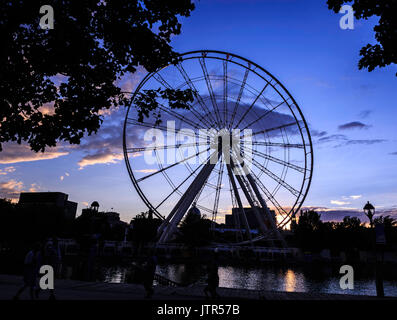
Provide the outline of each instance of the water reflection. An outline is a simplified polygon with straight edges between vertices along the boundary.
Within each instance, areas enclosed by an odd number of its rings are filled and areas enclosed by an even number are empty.
[[[372,277],[365,276],[355,279],[353,290],[342,290],[339,285],[340,276],[338,270],[333,270],[330,266],[301,268],[299,267],[273,267],[269,266],[265,267],[252,268],[232,266],[220,266],[218,270],[221,287],[236,288],[242,288],[258,290],[269,290],[293,292],[332,293],[347,294],[370,295],[376,295],[375,283]],[[189,284],[193,283],[204,284],[207,276],[206,271],[206,266],[202,264],[166,264],[157,266],[156,273],[157,273],[173,281],[183,284]],[[105,282],[123,283],[127,280],[125,276],[128,271],[129,267],[108,267],[103,269],[103,278]],[[397,281],[386,280],[384,284],[386,296],[397,296]]]
[[[288,292],[292,292],[296,291],[296,277],[294,271],[290,269],[288,269],[285,274],[285,286],[284,290]]]

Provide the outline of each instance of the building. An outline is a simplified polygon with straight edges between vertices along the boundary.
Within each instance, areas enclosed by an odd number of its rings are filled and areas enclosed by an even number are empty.
[[[77,203],[68,200],[68,195],[60,192],[21,192],[18,205],[21,210],[25,221],[34,229],[38,232],[51,233],[58,233],[66,231],[69,229],[76,216],[77,207]]]
[[[68,200],[68,195],[64,193],[58,192],[21,192],[19,200],[19,206],[26,208],[40,208],[48,210],[51,210],[63,220],[72,221],[75,219],[77,210],[77,203]]]
[[[259,224],[254,211],[252,207],[246,207],[248,208],[244,208],[245,215],[246,215],[249,227],[252,229],[258,230],[259,228]],[[233,208],[231,214],[229,214],[225,215],[225,228],[230,229],[235,229],[236,227],[236,222],[237,216],[239,213],[239,208]],[[261,214],[262,214],[264,219],[265,219],[266,215],[265,211],[263,208],[257,207],[257,208]],[[272,215],[273,220],[276,222],[276,218],[275,213],[273,210],[269,210]],[[241,228],[244,229],[244,224],[239,214]],[[265,222],[266,226],[270,227],[269,222],[265,220]]]
[[[94,201],[89,208],[82,209],[82,212],[78,219],[80,222],[84,222],[84,226],[83,228],[85,233],[89,233],[94,234],[94,233],[101,234],[105,234],[109,237],[109,233],[116,232],[120,232],[120,230],[125,230],[128,226],[128,224],[120,220],[120,213],[110,211],[110,212],[99,211],[99,205],[97,201]],[[124,231],[122,231],[122,232],[124,236]]]

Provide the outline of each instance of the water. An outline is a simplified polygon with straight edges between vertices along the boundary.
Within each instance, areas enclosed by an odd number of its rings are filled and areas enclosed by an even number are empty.
[[[339,270],[328,266],[316,267],[273,267],[275,266],[255,267],[220,266],[218,270],[220,281],[220,287],[252,289],[257,290],[269,290],[293,292],[326,293],[348,294],[361,295],[376,295],[374,276],[365,272],[355,272],[354,290],[342,290],[339,285],[340,277]],[[204,284],[206,280],[206,270],[204,265],[180,264],[162,264],[157,266],[156,273],[176,282],[184,284],[196,283],[200,284]],[[128,267],[109,267],[103,268],[104,282],[120,283],[125,282],[125,275],[128,269]],[[385,280],[384,284],[385,296],[397,296],[397,280]]]

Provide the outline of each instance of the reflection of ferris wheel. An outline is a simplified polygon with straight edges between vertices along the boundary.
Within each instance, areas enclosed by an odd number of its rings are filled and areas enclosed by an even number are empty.
[[[160,244],[172,240],[179,224],[186,213],[194,206],[214,221],[226,223],[224,229],[233,233],[238,244],[262,239],[283,241],[278,230],[287,226],[293,216],[300,208],[307,194],[311,181],[313,165],[313,151],[309,129],[301,111],[294,99],[279,81],[259,65],[236,55],[224,52],[203,50],[185,53],[178,64],[170,65],[147,75],[138,86],[132,97],[132,102],[138,94],[151,89],[192,89],[195,98],[188,109],[173,109],[164,101],[159,101],[159,110],[162,115],[162,123],[158,124],[155,119],[147,118],[142,122],[138,121],[137,111],[133,103],[128,109],[124,125],[124,154],[128,171],[135,188],[146,205],[157,216],[164,219],[158,234]],[[149,131],[171,135],[173,139],[155,137],[152,142],[143,138]],[[154,161],[149,164],[143,160],[149,154]]]

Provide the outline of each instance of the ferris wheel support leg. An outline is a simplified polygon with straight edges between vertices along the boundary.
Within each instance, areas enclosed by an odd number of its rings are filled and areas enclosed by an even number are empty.
[[[251,196],[249,190],[246,188],[249,187],[249,184],[245,184],[243,179],[241,175],[237,174],[236,173],[236,178],[241,187],[246,198],[250,205],[253,210],[258,222],[260,231],[264,234],[265,234],[267,230],[267,226],[265,224],[263,219],[261,219],[261,215],[254,201]],[[232,160],[230,160],[232,169],[235,168],[234,164]]]
[[[252,237],[248,222],[246,216],[238,190],[235,182],[230,164],[227,164],[227,171],[232,185],[233,191],[237,201],[239,208],[239,213],[242,218],[246,231],[248,238],[252,245]],[[240,221],[237,222],[240,224]]]
[[[265,210],[267,217],[267,219],[269,222],[273,231],[278,239],[281,243],[283,247],[287,247],[286,241],[285,240],[279,231],[274,220],[266,203],[259,191],[257,186],[254,180],[251,175],[252,174],[246,174],[247,178],[261,205]]]
[[[240,167],[243,171],[245,176],[246,176],[248,181],[256,196],[262,208],[265,210],[266,214],[266,220],[268,220],[270,224],[272,230],[275,234],[277,238],[281,243],[283,247],[287,247],[285,240],[279,231],[267,205],[262,196],[252,176],[249,171],[245,165],[244,161],[242,161],[240,165]],[[257,216],[260,221],[263,221],[261,216]],[[240,155],[241,159],[242,159],[241,153]],[[236,151],[235,149],[234,147],[234,151]]]
[[[169,216],[169,222],[165,224],[162,230],[158,243],[163,243],[169,241],[176,230],[178,225],[194,200],[194,199],[211,173],[215,166],[220,155],[219,153],[214,153],[210,160],[208,161],[184,194],[181,199],[177,204],[172,211]]]

